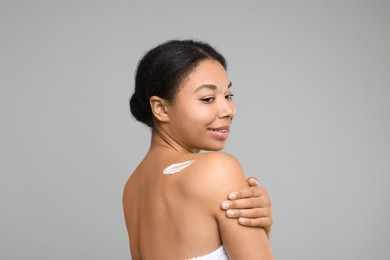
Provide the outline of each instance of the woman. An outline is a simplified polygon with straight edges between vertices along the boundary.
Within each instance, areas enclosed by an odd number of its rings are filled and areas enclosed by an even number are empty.
[[[232,100],[233,92],[231,83],[226,74],[226,62],[219,53],[206,43],[191,41],[170,41],[156,47],[147,53],[140,62],[136,73],[135,92],[130,101],[131,111],[135,118],[152,128],[152,137],[150,149],[129,179],[124,190],[123,203],[127,228],[129,235],[131,252],[133,259],[205,259],[274,259],[266,232],[261,228],[250,228],[240,225],[235,221],[226,217],[224,212],[220,207],[220,202],[224,200],[229,191],[248,187],[240,163],[232,156],[218,151],[223,149],[230,132],[230,127],[235,111],[235,106]],[[200,153],[201,149],[211,151]]]

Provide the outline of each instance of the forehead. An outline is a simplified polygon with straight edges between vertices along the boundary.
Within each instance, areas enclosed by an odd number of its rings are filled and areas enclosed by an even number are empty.
[[[186,78],[181,85],[181,89],[189,91],[193,91],[197,88],[202,85],[209,84],[217,86],[219,88],[226,88],[230,83],[230,81],[223,66],[217,61],[213,60],[205,60],[200,63]]]

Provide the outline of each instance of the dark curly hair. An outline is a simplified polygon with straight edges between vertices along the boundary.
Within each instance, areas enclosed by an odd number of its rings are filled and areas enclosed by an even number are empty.
[[[199,41],[189,40],[172,40],[161,44],[147,52],[143,58],[139,62],[135,78],[135,89],[130,101],[130,109],[133,116],[139,121],[153,128],[153,116],[149,101],[150,97],[155,96],[161,97],[169,102],[173,101],[181,83],[197,66],[200,62],[209,59],[218,61],[226,70],[227,66],[226,62],[223,56],[207,43]]]

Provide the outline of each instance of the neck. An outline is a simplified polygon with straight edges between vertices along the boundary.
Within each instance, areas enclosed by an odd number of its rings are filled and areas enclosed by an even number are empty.
[[[192,149],[183,145],[182,145],[176,141],[165,131],[162,128],[156,127],[152,129],[152,132],[151,149],[159,147],[160,148],[168,149],[181,153],[198,153],[201,151],[198,149]]]

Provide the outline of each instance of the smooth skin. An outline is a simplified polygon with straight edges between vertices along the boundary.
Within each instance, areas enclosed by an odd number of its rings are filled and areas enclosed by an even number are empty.
[[[207,60],[200,63],[183,83],[174,101],[170,103],[165,100],[155,96],[149,100],[155,119],[155,126],[153,130],[151,147],[146,156],[131,176],[124,189],[123,203],[127,228],[129,234],[132,259],[186,259],[204,255],[213,251],[223,244],[230,259],[273,259],[271,247],[265,230],[261,228],[249,228],[239,224],[233,219],[227,218],[221,207],[221,201],[226,200],[226,194],[235,189],[238,197],[246,197],[258,189],[244,189],[249,187],[239,162],[233,156],[220,152],[210,152],[198,153],[202,150],[218,151],[224,148],[231,122],[235,113],[235,105],[231,99],[232,89],[224,68],[217,61]],[[162,175],[163,169],[172,164],[195,159],[193,164],[178,173],[171,175]],[[231,206],[236,206],[234,200],[228,200]]]

